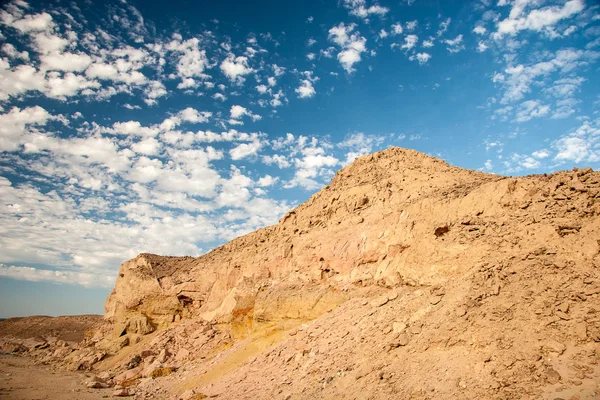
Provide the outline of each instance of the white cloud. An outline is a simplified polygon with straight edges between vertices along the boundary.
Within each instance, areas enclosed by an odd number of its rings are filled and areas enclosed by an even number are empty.
[[[261,142],[257,141],[252,141],[254,142],[240,144],[230,150],[229,153],[233,160],[238,160],[254,155],[256,155],[262,146]]]
[[[348,9],[350,14],[360,18],[367,19],[370,15],[385,16],[389,12],[389,8],[375,4],[367,7],[366,0],[344,0],[344,6]]]
[[[244,76],[255,71],[248,66],[248,61],[247,57],[241,56],[235,57],[232,53],[221,63],[220,67],[222,71],[230,80],[235,81]]]
[[[544,159],[550,156],[550,154],[548,150],[543,149],[541,150],[535,151],[531,154],[532,156],[533,157],[539,159]]]
[[[488,46],[483,41],[479,41],[478,44],[477,51],[481,53],[487,50],[488,48]]]
[[[299,98],[312,98],[315,94],[316,92],[310,80],[306,79],[302,79],[304,80],[301,80],[301,84],[297,89],[296,87],[295,91],[298,95]]]
[[[44,108],[37,106],[21,109],[15,106],[8,112],[4,114],[0,114],[0,151],[14,151],[19,149],[29,138],[31,134],[37,132],[33,127],[45,126],[47,122],[53,118]]]
[[[226,101],[227,97],[224,94],[220,93],[215,93],[212,97],[216,100],[222,101],[222,102]]]
[[[51,53],[41,58],[43,71],[44,70],[71,71],[80,72],[86,69],[91,64],[92,58],[85,54],[63,53],[62,54],[56,53]]]
[[[294,90],[298,95],[299,98],[312,98],[316,93],[312,83],[317,81],[319,77],[313,77],[312,71],[304,71],[303,74],[306,78],[301,80],[301,85]]]
[[[438,37],[443,35],[448,29],[449,26],[451,22],[451,18],[447,18],[447,19],[441,22],[439,30],[437,32]]]
[[[509,156],[507,160],[503,162],[503,163],[507,169],[507,172],[518,172],[524,169],[533,169],[540,168],[541,162],[531,156],[515,153],[514,153]]]
[[[151,81],[148,85],[144,91],[145,97],[144,102],[149,105],[153,105],[157,104],[157,99],[161,97],[166,96],[168,93],[163,83],[159,81]]]
[[[15,28],[24,33],[40,31],[44,31],[47,30],[53,26],[53,20],[51,15],[45,12],[41,13],[32,15],[28,15],[18,20],[12,22],[11,26]]]
[[[200,50],[199,45],[199,41],[196,37],[185,41],[179,41],[175,39],[167,45],[167,49],[180,54],[179,59],[176,66],[178,74],[182,79],[194,77],[198,77],[203,78],[207,76],[204,73],[208,63],[205,50]],[[223,63],[221,66],[223,70]]]
[[[108,64],[99,63],[95,63],[90,65],[86,72],[86,76],[92,78],[96,78],[114,80],[118,80],[118,71],[115,66]]]
[[[473,30],[473,32],[479,35],[484,35],[487,31],[488,30],[484,27],[480,25],[477,25]]]
[[[542,104],[536,100],[529,100],[522,103],[517,111],[515,122],[525,122],[535,118],[546,116],[550,110],[550,106]]]
[[[268,174],[263,177],[262,177],[257,181],[257,185],[261,187],[269,187],[274,185],[279,181],[279,177],[274,177]]]
[[[431,58],[432,57],[430,54],[422,52],[423,53],[418,53],[409,57],[409,60],[414,61],[414,60],[418,61],[420,65],[426,64]]]
[[[414,31],[418,25],[418,21],[417,20],[413,20],[406,23],[405,26],[408,31]]]
[[[553,119],[561,119],[566,118],[570,116],[576,112],[576,105],[580,102],[573,98],[568,98],[566,99],[561,99],[556,102],[556,109],[554,113],[551,117]]]
[[[600,119],[592,121],[585,121],[582,125],[572,132],[564,135],[552,143],[552,147],[558,152],[553,160],[560,162],[573,162],[577,163],[586,162],[600,162],[600,127]]]
[[[574,96],[578,92],[581,85],[586,79],[582,77],[573,77],[560,79],[554,81],[553,86],[545,88],[544,91],[551,94],[555,97],[560,98],[565,98]]]
[[[37,282],[48,282],[64,284],[79,285],[86,287],[99,287],[110,288],[114,286],[115,277],[110,273],[100,274],[102,273],[91,273],[72,271],[68,271],[44,269],[20,266],[8,266],[0,263],[0,277]]]
[[[35,91],[44,92],[46,89],[46,83],[45,76],[29,65],[20,65],[11,70],[9,64],[2,59],[0,59],[0,100],[7,100],[11,97],[15,97],[29,91]]]
[[[357,62],[361,61],[361,54],[366,51],[366,38],[362,37],[359,32],[353,33],[356,24],[345,25],[343,22],[329,30],[328,35],[329,40],[341,47],[342,51],[337,56],[338,60],[344,69],[349,73],[356,71],[353,67]]]
[[[514,1],[509,17],[503,20],[498,23],[497,30],[494,34],[494,38],[500,39],[505,35],[515,35],[520,31],[525,30],[542,31],[547,30],[560,21],[577,14],[584,10],[585,6],[582,0],[570,0],[561,5],[554,5],[532,10],[528,12],[526,10],[529,5],[537,5],[541,2],[529,1]]]
[[[59,36],[45,32],[43,33],[39,33],[33,36],[33,46],[40,54],[44,55],[52,53],[60,53],[69,45],[69,41]]]
[[[253,113],[246,108],[239,105],[233,105],[230,109],[230,115],[231,119],[235,120],[238,120],[245,116],[246,116],[250,117],[253,121],[257,121],[263,118],[259,115]],[[232,122],[230,119],[230,123],[233,123]],[[234,122],[233,122],[234,125],[236,123]]]
[[[399,35],[403,33],[403,29],[401,23],[396,23],[391,26],[391,31],[392,35]]]
[[[157,155],[161,147],[161,143],[153,137],[149,137],[133,144],[132,143],[131,149],[137,153],[147,155]]]
[[[206,123],[213,114],[210,112],[201,112],[191,107],[187,107],[187,108],[183,110],[178,113],[178,117],[182,120],[186,122],[197,123]]]
[[[263,156],[262,161],[267,165],[277,165],[279,168],[284,169],[282,168],[287,168],[291,165],[290,163],[285,156],[277,154],[273,154],[275,155],[269,155]]]
[[[452,53],[456,53],[461,51],[465,49],[465,47],[463,43],[463,36],[464,35],[460,34],[454,39],[451,40],[449,39],[443,41],[448,45],[447,50]]]
[[[367,135],[361,132],[355,133],[348,136],[341,142],[336,145],[339,147],[348,150],[346,154],[346,158],[342,165],[347,165],[353,162],[358,157],[362,155],[368,154],[373,152],[375,147],[377,147],[384,141],[384,137],[373,135]]]
[[[404,38],[405,42],[401,47],[401,48],[406,50],[407,51],[415,47],[418,42],[418,36],[416,35],[410,34],[412,35],[408,35]]]
[[[502,84],[506,89],[501,101],[504,104],[515,101],[521,100],[526,94],[530,92],[533,85],[539,83],[544,78],[554,72],[567,73],[573,71],[579,67],[586,65],[591,61],[598,59],[600,57],[600,53],[573,49],[563,49],[558,51],[547,61],[542,61],[534,64],[528,65],[519,64],[515,66],[509,66],[505,69],[504,74],[495,74],[493,80]]]
[[[294,158],[294,163],[296,170],[294,177],[283,186],[287,188],[297,187],[301,187],[307,190],[314,190],[319,188],[324,185],[315,179],[325,176],[328,177],[334,174],[330,168],[338,166],[340,162],[337,158],[331,155],[327,155],[324,148],[318,146],[318,141],[314,138],[309,146],[300,149],[301,157]]]

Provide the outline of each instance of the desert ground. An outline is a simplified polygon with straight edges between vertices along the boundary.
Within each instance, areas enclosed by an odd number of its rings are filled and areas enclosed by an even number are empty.
[[[91,374],[63,371],[52,370],[49,366],[36,365],[32,358],[25,356],[17,356],[9,354],[0,354],[0,399],[5,400],[57,400],[70,399],[93,400],[104,399],[111,396],[114,389],[90,389],[86,387],[85,381],[90,379]]]

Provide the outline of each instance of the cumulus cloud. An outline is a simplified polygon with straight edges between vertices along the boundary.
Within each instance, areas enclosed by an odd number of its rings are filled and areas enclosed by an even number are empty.
[[[531,92],[533,85],[538,84],[546,77],[553,73],[558,72],[562,74],[573,71],[582,66],[586,66],[589,62],[600,58],[600,53],[573,49],[562,49],[553,54],[551,52],[547,60],[527,65],[523,64],[513,65],[508,66],[502,73],[498,73],[493,76],[493,81],[502,85],[505,89],[501,102],[505,104],[507,103],[521,100],[527,93]]]
[[[576,129],[570,133],[564,135],[552,143],[552,147],[557,153],[553,160],[563,163],[568,161],[577,163],[586,162],[596,162],[600,161],[600,153],[599,149],[600,139],[600,119],[592,121],[586,121]]]
[[[314,90],[313,82],[317,82],[318,78],[313,76],[312,71],[305,71],[302,73],[306,79],[302,79],[299,87],[294,90],[298,95],[299,98],[312,98],[316,93],[315,88]]]
[[[494,34],[494,38],[499,39],[506,35],[514,36],[522,30],[530,30],[540,32],[546,30],[556,24],[560,21],[582,12],[586,6],[582,0],[570,0],[561,5],[553,5],[540,8],[530,9],[531,7],[542,3],[531,1],[515,1],[512,6],[509,17],[499,22],[497,26],[497,30]],[[504,6],[508,3],[503,2]]]
[[[546,116],[550,111],[550,106],[542,104],[536,100],[529,100],[522,103],[517,111],[515,122],[525,122],[535,118]]]
[[[232,54],[231,54],[221,63],[220,68],[225,75],[232,81],[238,81],[244,76],[254,72],[254,70],[248,66],[248,58],[244,56],[240,56],[236,57]]]
[[[344,6],[348,9],[350,14],[363,19],[367,19],[370,15],[385,16],[389,12],[389,8],[385,7],[375,4],[367,6],[366,0],[344,0]]]
[[[401,23],[396,23],[391,26],[391,31],[392,35],[399,35],[403,33],[403,29]]]
[[[463,36],[464,35],[460,34],[454,39],[449,40],[451,39],[444,40],[444,43],[447,44],[447,50],[452,53],[456,53],[461,51],[465,49],[465,47],[463,43]]]
[[[35,128],[44,126],[47,122],[53,118],[44,108],[37,106],[21,109],[17,107],[13,107],[10,111],[4,114],[0,114],[0,151],[14,151],[18,149],[29,140],[30,136],[36,132]]]
[[[422,52],[410,56],[409,59],[409,60],[414,61],[414,60],[418,61],[420,65],[426,64],[431,58],[432,56],[428,53]]]
[[[362,37],[359,32],[354,32],[356,25],[354,24],[345,25],[344,23],[340,23],[340,24],[331,28],[328,33],[329,40],[342,48],[337,57],[343,68],[350,74],[356,70],[352,67],[362,59],[361,54],[366,51],[366,38]]]
[[[529,155],[516,153],[512,153],[503,163],[506,168],[506,172],[510,173],[514,172],[518,172],[527,169],[534,169],[538,168],[542,165],[539,160]]]
[[[473,32],[479,35],[484,35],[487,31],[488,30],[484,27],[480,25],[477,25],[473,30]]]
[[[254,155],[256,155],[261,148],[262,147],[261,142],[257,141],[252,141],[254,142],[240,144],[230,150],[229,153],[233,160],[238,160]]]
[[[261,116],[253,113],[246,108],[239,105],[233,105],[230,110],[230,115],[231,119],[230,122],[231,124],[231,120],[238,121],[243,117],[246,116],[250,117],[253,121],[257,121],[261,119]]]
[[[109,288],[113,287],[115,278],[112,274],[90,273],[75,271],[54,270],[20,266],[8,266],[0,263],[0,277],[37,282],[49,282],[62,284],[79,285],[86,287],[100,287]]]
[[[406,51],[410,50],[416,46],[418,42],[418,36],[416,35],[410,34],[412,35],[407,35],[404,39],[405,43],[400,47]]]

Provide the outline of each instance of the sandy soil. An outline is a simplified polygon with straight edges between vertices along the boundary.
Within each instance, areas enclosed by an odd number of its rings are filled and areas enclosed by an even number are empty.
[[[84,384],[87,377],[84,373],[69,372],[63,371],[55,372],[44,366],[35,365],[32,359],[28,357],[0,354],[0,400],[60,400],[69,399],[92,400],[112,398],[111,394],[114,389],[87,389]]]

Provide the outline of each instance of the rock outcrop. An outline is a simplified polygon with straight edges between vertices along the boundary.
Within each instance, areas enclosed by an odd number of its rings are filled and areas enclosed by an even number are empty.
[[[241,398],[415,398],[587,398],[598,392],[600,379],[600,173],[587,169],[513,178],[460,169],[438,159],[410,150],[394,148],[362,157],[338,172],[329,185],[283,217],[278,224],[236,239],[199,258],[142,254],[122,265],[114,290],[105,304],[106,325],[84,343],[69,359],[81,368],[81,357],[103,356],[88,367],[105,371],[107,382],[158,396]]]

